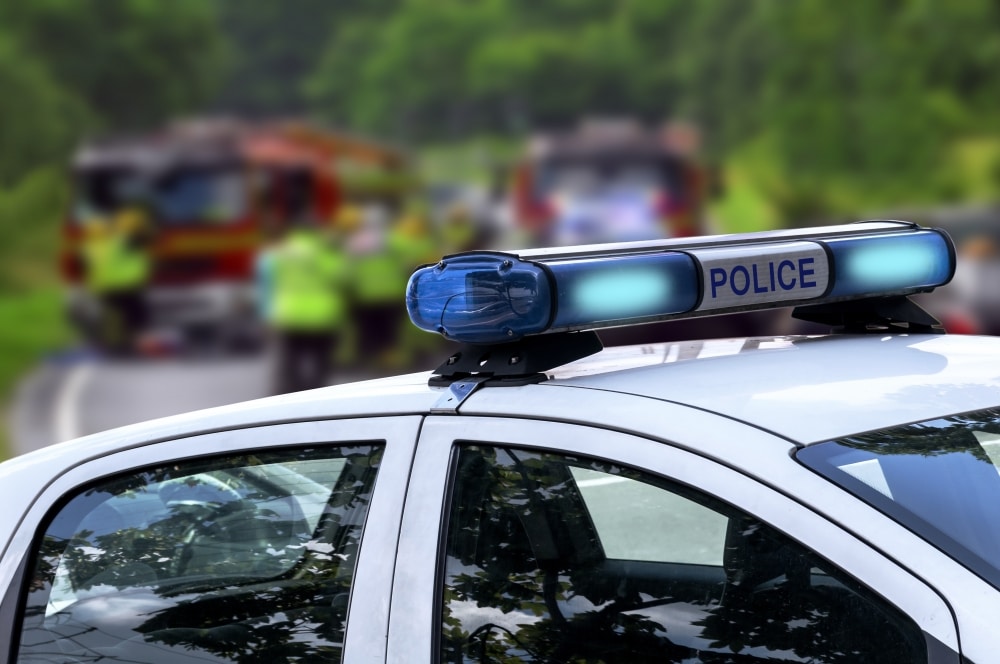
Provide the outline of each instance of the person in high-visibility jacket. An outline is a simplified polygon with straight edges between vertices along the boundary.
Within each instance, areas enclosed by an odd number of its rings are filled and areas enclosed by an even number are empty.
[[[262,253],[258,260],[258,284],[262,314],[271,329],[276,346],[276,362],[274,378],[274,392],[281,393],[316,388],[326,384],[332,368],[333,355],[347,316],[347,307],[344,285],[350,268],[345,255],[333,237],[311,222],[303,221],[297,223],[279,243]]]
[[[426,215],[422,209],[412,206],[395,224],[387,237],[387,247],[390,254],[394,256],[403,278],[400,285],[404,290],[410,274],[418,267],[436,262],[442,253],[442,249]],[[390,368],[398,371],[415,370],[426,361],[430,362],[447,352],[444,339],[438,335],[429,335],[410,323],[404,315],[398,323],[396,337],[386,362]],[[402,299],[401,293],[397,298]]]
[[[134,351],[138,337],[148,324],[146,296],[145,292],[152,270],[152,261],[149,249],[151,230],[149,215],[142,209],[130,207],[119,211],[109,219],[93,219],[85,226],[82,250],[85,285],[98,302],[99,312],[93,335],[98,344],[111,353],[128,353]]]
[[[368,369],[383,373],[389,373],[407,369],[408,356],[404,345],[400,343],[403,330],[409,326],[406,316],[404,297],[407,281],[413,269],[419,264],[436,256],[436,249],[430,241],[430,235],[424,232],[422,222],[411,214],[410,219],[394,220],[386,218],[371,218],[356,236],[360,241],[353,244],[355,265],[352,282],[352,319],[357,327],[356,349],[359,362]]]

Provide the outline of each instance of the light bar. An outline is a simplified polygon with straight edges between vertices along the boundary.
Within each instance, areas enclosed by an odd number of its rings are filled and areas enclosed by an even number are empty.
[[[942,230],[922,228],[907,222],[866,222],[822,228],[514,252],[473,252],[447,257],[436,265],[420,268],[410,277],[406,298],[410,318],[417,327],[468,343],[495,343],[543,333],[591,329],[757,309],[832,302],[924,292],[949,282],[955,271],[955,252],[951,240]]]

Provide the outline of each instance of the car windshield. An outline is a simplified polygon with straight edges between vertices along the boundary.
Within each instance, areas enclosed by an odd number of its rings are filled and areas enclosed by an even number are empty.
[[[995,586],[1000,589],[1000,518],[995,508],[1000,501],[1000,407],[852,436],[807,447],[797,453],[798,460],[864,500],[928,540]]]
[[[219,225],[238,221],[245,215],[248,199],[246,179],[237,168],[185,168],[174,170],[155,176],[122,169],[98,169],[78,174],[74,216],[80,222],[96,216],[104,216],[131,204],[150,204],[158,223],[169,226],[188,225]]]

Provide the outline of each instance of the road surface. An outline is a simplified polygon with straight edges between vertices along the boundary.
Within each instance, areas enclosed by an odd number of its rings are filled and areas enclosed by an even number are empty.
[[[13,453],[20,454],[57,442],[144,420],[261,397],[268,395],[268,362],[263,356],[232,358],[197,358],[174,360],[101,360],[93,358],[59,358],[48,361],[31,373],[19,386],[11,408],[9,421]]]
[[[266,355],[231,357],[199,357],[168,359],[107,360],[70,351],[45,362],[20,382],[10,409],[8,419],[12,454],[21,454],[58,442],[141,421],[269,396],[270,361]],[[356,370],[331,376],[330,383],[360,380],[371,377]]]

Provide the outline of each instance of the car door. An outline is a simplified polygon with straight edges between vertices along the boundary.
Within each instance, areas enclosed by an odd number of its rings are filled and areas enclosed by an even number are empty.
[[[415,416],[333,420],[256,427],[188,437],[125,450],[83,463],[55,477],[27,512],[4,559],[0,632],[13,637],[0,651],[0,662],[114,662],[383,661],[392,568],[402,505],[420,418]]]
[[[438,416],[428,418],[421,432],[404,513],[390,614],[388,662],[477,662],[525,661],[662,662],[958,662],[958,639],[949,607],[928,585],[851,534],[797,501],[737,470],[690,451],[640,436],[575,424],[497,417]],[[756,439],[787,447],[788,443],[738,423],[719,419],[717,433],[752,447]]]

